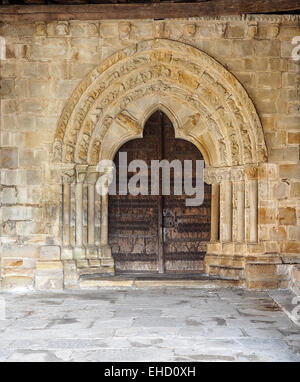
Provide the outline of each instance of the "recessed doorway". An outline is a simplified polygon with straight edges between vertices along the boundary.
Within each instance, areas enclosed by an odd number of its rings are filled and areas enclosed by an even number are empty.
[[[109,243],[111,247],[117,273],[203,273],[203,261],[206,251],[206,244],[210,239],[211,195],[211,185],[205,184],[203,205],[194,207],[186,206],[187,195],[183,191],[182,195],[175,195],[173,185],[177,180],[174,171],[170,171],[170,195],[162,195],[161,177],[160,176],[159,195],[119,195],[119,190],[122,186],[119,181],[119,173],[123,164],[119,162],[119,153],[127,153],[127,164],[135,159],[144,160],[150,168],[150,160],[160,160],[165,159],[169,161],[175,160],[193,160],[193,166],[192,178],[194,178],[196,160],[203,160],[202,154],[194,144],[182,139],[176,139],[172,122],[162,111],[159,110],[152,114],[145,124],[143,138],[131,140],[120,147],[115,156],[117,195],[109,195]],[[128,180],[136,174],[128,171]],[[151,189],[151,179],[149,175],[148,180]]]

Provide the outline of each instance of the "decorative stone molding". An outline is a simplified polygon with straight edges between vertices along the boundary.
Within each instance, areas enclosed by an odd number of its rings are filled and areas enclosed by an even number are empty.
[[[131,23],[126,21],[123,21],[119,23],[119,36],[120,40],[129,39],[132,27]]]
[[[185,31],[186,35],[191,37],[195,35],[196,33],[197,28],[196,24],[192,23],[194,24],[189,24],[185,25]]]
[[[248,25],[247,33],[248,37],[252,39],[257,35],[258,31],[258,26],[257,22],[253,21]]]
[[[250,20],[259,22],[270,23],[294,23],[300,20],[300,15],[293,14],[289,14],[283,15],[285,14],[279,15],[268,15],[264,14],[254,15],[249,14],[245,16],[246,20]]]
[[[216,167],[221,166],[242,165],[246,163],[258,163],[266,160],[266,149],[261,125],[253,104],[243,88],[227,70],[206,54],[188,45],[170,40],[157,39],[140,43],[116,53],[106,60],[95,69],[80,83],[63,110],[56,133],[55,146],[56,157],[60,158],[58,141],[63,142],[62,157],[64,162],[94,163],[101,143],[110,132],[113,121],[119,122],[127,119],[127,127],[131,127],[132,138],[140,133],[139,120],[132,114],[129,119],[123,117],[130,105],[139,102],[147,96],[161,94],[173,102],[177,100],[195,110],[194,114],[206,115],[205,123],[209,133],[198,138],[185,132],[183,137],[193,142],[198,139],[198,144],[207,151],[210,164]],[[122,141],[128,140],[128,131],[123,137],[118,138]],[[114,151],[110,150],[112,156]]]
[[[189,134],[197,125],[200,119],[200,115],[201,114],[197,113],[193,115],[188,117],[187,121],[183,124],[182,128],[185,134],[185,135],[189,135]]]
[[[278,35],[280,32],[280,24],[278,23],[274,23],[269,26],[268,27],[268,37],[271,39],[275,39]]]
[[[69,33],[69,23],[67,22],[61,21],[57,23],[56,28],[56,33],[58,36],[62,36],[70,34]]]
[[[224,37],[226,34],[227,27],[227,23],[219,23],[217,24],[216,25],[216,30],[219,36],[220,37]]]
[[[60,140],[55,140],[54,144],[53,142],[52,153],[52,158],[53,162],[58,162],[58,163],[62,161],[62,154],[63,142]]]
[[[142,126],[133,118],[132,117],[128,112],[124,111],[124,112],[119,113],[116,118],[116,121],[126,128],[132,130],[134,134],[138,134],[142,132]]]
[[[36,35],[39,36],[47,36],[47,26],[45,22],[38,22],[35,24],[36,30]]]

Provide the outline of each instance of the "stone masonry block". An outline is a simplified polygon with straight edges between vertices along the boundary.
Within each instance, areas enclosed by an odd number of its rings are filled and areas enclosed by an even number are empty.
[[[18,148],[14,147],[2,147],[0,153],[0,162],[1,168],[14,169],[16,169],[18,166]]]
[[[280,225],[295,225],[297,221],[296,218],[296,213],[295,208],[287,207],[285,208],[279,208],[278,219]]]
[[[63,265],[61,261],[41,261],[41,260],[36,262],[36,270],[39,271],[55,271],[59,272],[63,270]]]
[[[290,130],[294,129],[298,129],[300,125],[300,117],[298,116],[286,116],[284,115],[278,119],[277,123],[277,127],[280,129]]]
[[[38,258],[39,256],[39,247],[37,246],[29,245],[25,245],[19,246],[8,244],[3,244],[2,247],[2,259],[5,258],[12,258],[19,257],[24,259],[25,258]]]
[[[261,207],[263,208],[259,208],[258,218],[259,224],[271,224],[275,223],[276,219],[276,209],[274,208],[267,208]]]
[[[293,227],[289,227],[289,240],[291,240],[300,241],[300,226],[291,226]]]
[[[259,57],[259,56],[268,57],[280,57],[280,47],[281,45],[280,41],[268,41],[268,43],[264,40],[260,41],[255,41],[255,55]]]
[[[281,72],[259,72],[258,75],[258,82],[257,80],[258,87],[263,88],[272,88],[270,89],[280,88],[281,86]]]
[[[251,280],[260,279],[264,279],[275,276],[276,274],[276,265],[274,264],[246,264],[245,272],[248,279],[253,279]]]
[[[285,178],[289,178],[300,179],[300,165],[298,164],[288,164],[284,165],[280,165],[279,167],[279,171],[280,177]]]
[[[293,198],[300,198],[300,182],[293,182],[291,185],[290,196]]]
[[[296,162],[296,164],[299,160],[299,147],[284,147],[286,148],[274,149],[269,150],[269,160],[272,162]]]
[[[48,245],[46,246],[42,246],[40,249],[40,260],[52,260],[50,261],[56,260],[60,260],[60,246]]]
[[[33,281],[32,277],[24,276],[5,276],[7,277],[3,277],[2,284],[3,289],[11,289],[28,288],[32,287]]]
[[[300,142],[300,132],[288,132],[288,143],[291,144],[298,144],[299,146]]]
[[[281,253],[294,254],[300,255],[300,242],[290,241],[288,242],[282,242],[280,247]]]
[[[239,39],[244,37],[245,31],[245,25],[241,24],[243,25],[229,25],[226,31],[226,38],[239,38]]]

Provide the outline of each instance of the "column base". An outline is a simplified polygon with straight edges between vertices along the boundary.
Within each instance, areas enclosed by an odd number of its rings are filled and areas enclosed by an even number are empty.
[[[64,260],[72,260],[73,258],[73,248],[70,246],[66,247],[63,247],[61,251],[61,259]]]
[[[105,272],[108,272],[113,274],[115,273],[114,266],[114,260],[112,256],[112,254],[111,247],[108,245],[104,245],[100,247],[100,257],[101,267],[105,268]]]
[[[86,258],[89,259],[98,259],[98,248],[95,246],[90,246],[86,248]]]
[[[77,268],[76,263],[74,260],[66,260],[68,261],[64,261],[64,287],[68,289],[78,289],[79,287],[78,280],[79,282],[79,277]]]
[[[85,259],[86,249],[84,247],[80,246],[81,247],[74,247],[73,252],[73,258],[77,260],[81,259]]]
[[[239,280],[249,289],[271,289],[278,288],[280,280],[277,269],[277,265],[282,263],[277,253],[266,253],[262,243],[244,243],[228,242],[224,243],[220,243],[208,243],[207,249],[207,253],[204,260],[204,265],[205,273],[211,275],[224,277],[228,279]]]

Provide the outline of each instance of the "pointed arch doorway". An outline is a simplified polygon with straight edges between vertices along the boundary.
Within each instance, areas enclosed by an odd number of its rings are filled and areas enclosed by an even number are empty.
[[[204,198],[204,203],[197,207],[187,207],[185,203],[187,196],[184,192],[184,186],[182,195],[174,195],[174,181],[176,182],[174,171],[170,171],[170,195],[162,195],[161,175],[160,178],[159,195],[119,195],[120,186],[119,175],[122,165],[119,161],[119,153],[127,153],[127,164],[136,159],[145,161],[150,169],[151,160],[161,160],[165,159],[170,162],[175,159],[180,161],[193,160],[193,179],[195,175],[195,168],[196,160],[203,160],[201,152],[191,143],[182,139],[175,139],[174,129],[171,121],[162,111],[158,110],[152,114],[145,124],[142,139],[134,139],[124,144],[115,155],[117,195],[109,195],[109,219],[108,223],[109,231],[109,243],[111,247],[117,273],[203,273],[203,261],[206,250],[206,242],[210,240],[211,192],[211,186],[205,183]],[[151,190],[151,177],[148,173],[148,189]],[[135,173],[127,172],[128,181]]]

